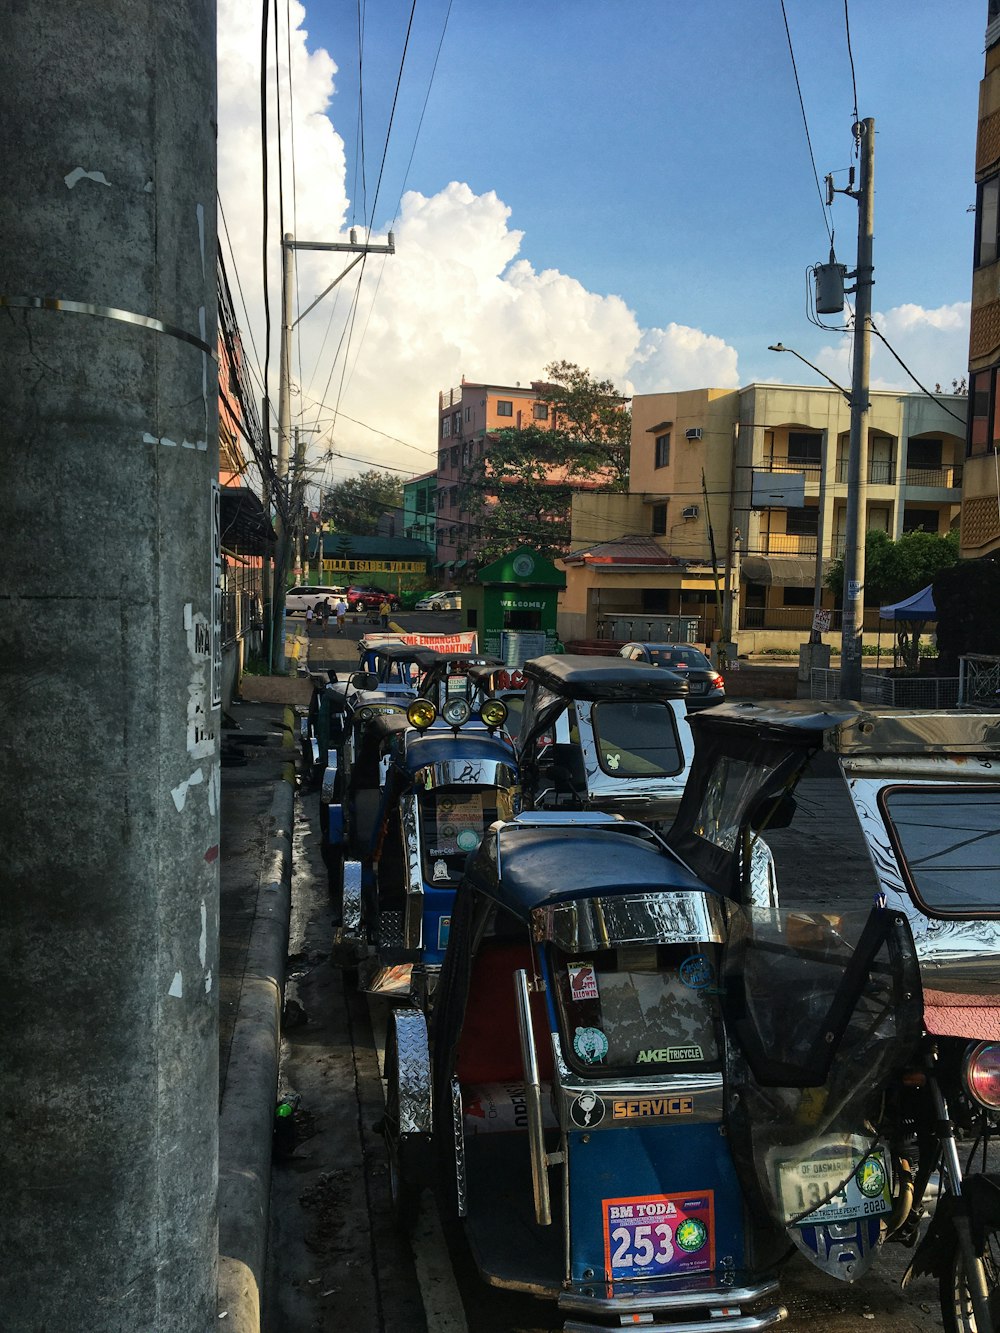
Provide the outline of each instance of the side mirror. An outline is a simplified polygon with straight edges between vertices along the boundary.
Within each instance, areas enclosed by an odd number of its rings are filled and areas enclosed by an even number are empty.
[[[356,671],[349,678],[349,685],[359,691],[372,691],[377,690],[379,683],[378,678],[374,673],[366,671]]]

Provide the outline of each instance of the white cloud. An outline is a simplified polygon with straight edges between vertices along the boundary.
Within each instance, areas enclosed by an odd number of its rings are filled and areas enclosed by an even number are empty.
[[[368,260],[350,347],[341,406],[343,413],[426,450],[418,454],[344,419],[338,423],[334,447],[380,465],[427,470],[435,461],[437,393],[467,378],[526,384],[556,358],[574,361],[630,390],[649,391],[711,384],[727,387],[738,383],[736,351],[721,339],[674,323],[644,330],[621,297],[591,292],[575,279],[554,269],[538,271],[521,254],[524,233],[510,226],[511,210],[493,191],[479,194],[456,180],[430,198],[414,190],[404,196],[395,226],[396,255]],[[249,332],[263,355],[259,39],[236,0],[219,0],[219,188],[250,317]],[[304,7],[292,0],[292,57],[295,100],[296,235],[307,240],[345,239],[351,211],[344,139],[336,132],[335,63],[325,51],[308,51]],[[330,368],[349,313],[355,281],[353,272],[297,329],[294,376],[302,378],[302,394],[293,400],[293,417],[308,426],[331,415],[314,406],[315,399],[336,403],[343,361]],[[280,255],[278,243],[277,146],[273,92],[270,118],[269,283],[272,328],[271,379],[275,403],[280,315]],[[297,252],[299,308],[304,309],[345,266],[348,256]],[[283,115],[288,116],[287,77],[282,74]],[[336,466],[341,475],[362,466],[346,460]],[[244,321],[234,273],[229,273],[240,318]],[[290,168],[289,138],[285,137],[285,170]],[[287,49],[282,27],[278,49]],[[286,211],[286,231],[294,224]]]
[[[873,323],[920,382],[932,392],[938,383],[944,392],[951,392],[951,380],[964,378],[968,362],[970,302],[957,302],[932,309],[909,303],[873,314]],[[876,389],[918,391],[916,385],[878,337],[872,337],[871,388]],[[834,377],[846,383],[851,374],[852,339],[846,334],[839,343],[821,348],[816,361]]]

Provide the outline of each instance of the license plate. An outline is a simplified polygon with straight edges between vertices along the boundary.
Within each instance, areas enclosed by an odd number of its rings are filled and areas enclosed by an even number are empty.
[[[855,1172],[858,1157],[847,1154],[778,1163],[778,1190],[786,1222],[805,1214],[800,1225],[811,1225],[854,1220],[861,1217],[882,1215],[891,1211],[891,1197],[888,1173],[882,1152],[873,1152]]]
[[[689,694],[704,694],[707,689],[707,684],[703,682],[689,682]]]

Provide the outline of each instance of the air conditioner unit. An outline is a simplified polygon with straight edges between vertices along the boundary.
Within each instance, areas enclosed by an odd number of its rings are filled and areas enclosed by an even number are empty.
[[[685,438],[690,441],[698,441],[702,439],[703,432],[701,427],[692,427],[685,430]]]
[[[696,505],[686,506],[682,511],[682,517],[685,519],[693,519],[698,517],[699,513],[699,507]]]

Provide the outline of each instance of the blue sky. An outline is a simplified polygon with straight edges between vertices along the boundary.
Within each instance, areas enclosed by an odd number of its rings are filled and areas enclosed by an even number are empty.
[[[400,254],[384,265],[376,298],[374,263],[362,288],[340,409],[429,451],[435,392],[459,377],[528,380],[548,361],[562,355],[643,390],[780,379],[810,383],[807,369],[765,350],[780,339],[836,375],[846,374],[847,338],[812,327],[805,316],[806,266],[827,257],[825,217],[835,229],[839,260],[853,266],[858,209],[842,196],[825,212],[813,177],[779,0],[575,0],[455,0],[407,182],[411,196],[396,223]],[[923,379],[945,383],[966,371],[978,82],[982,74],[986,0],[852,0],[850,14],[859,114],[877,120],[874,308],[888,337]],[[327,117],[344,158],[324,147],[318,166],[299,148],[298,197],[304,213],[333,228],[364,220],[363,191],[355,184],[358,120],[358,17],[356,0],[314,0],[292,29],[312,56],[308,77],[292,64],[297,118],[320,104],[322,79],[315,52],[329,52]],[[819,180],[830,170],[842,186],[852,158],[853,95],[842,0],[785,0]],[[448,5],[446,0],[418,0],[374,224],[384,230],[395,214]],[[371,209],[410,6],[402,0],[365,4],[363,75],[367,204]],[[219,181],[227,213],[236,212],[239,188],[223,161]],[[876,353],[874,382],[904,385],[895,363]],[[303,371],[305,393],[329,402],[326,373],[319,384]],[[350,447],[377,455],[378,437],[361,432]],[[248,102],[223,127],[245,120],[243,138],[253,131]],[[400,369],[398,392],[384,383],[395,356]],[[246,268],[252,264],[248,220]]]

